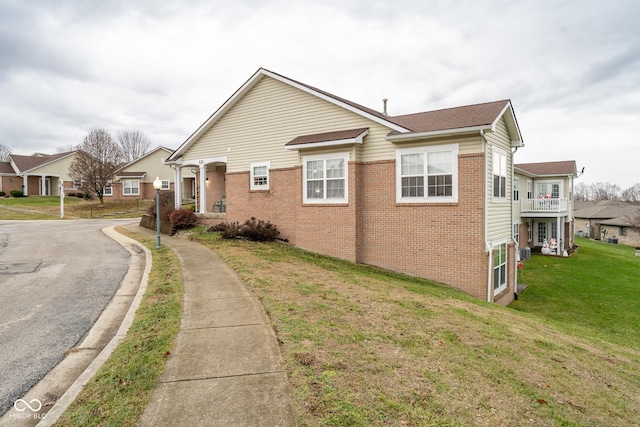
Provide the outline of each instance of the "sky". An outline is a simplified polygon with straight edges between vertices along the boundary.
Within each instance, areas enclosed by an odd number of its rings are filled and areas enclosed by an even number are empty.
[[[526,146],[516,152],[516,163],[575,160],[579,169],[586,168],[578,183],[611,182],[625,189],[640,181],[640,4],[637,0],[385,0],[231,0],[109,0],[0,0],[0,142],[17,154],[49,153],[78,145],[93,128],[105,128],[114,134],[123,129],[143,131],[155,145],[176,148],[261,67],[380,111],[385,97],[392,116],[510,98]]]

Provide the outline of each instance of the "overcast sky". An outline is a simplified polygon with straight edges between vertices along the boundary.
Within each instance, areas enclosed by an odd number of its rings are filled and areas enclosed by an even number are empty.
[[[516,153],[516,163],[575,159],[585,173],[578,182],[607,181],[628,188],[640,179],[640,0],[539,0],[525,1],[345,0],[313,1],[289,0],[161,1],[149,0],[0,0],[0,142],[17,154],[54,153],[58,147],[76,146],[92,128],[141,130],[147,134],[155,145],[176,148],[261,66],[380,111],[383,97],[389,98],[389,114],[396,115],[510,98],[526,145]]]

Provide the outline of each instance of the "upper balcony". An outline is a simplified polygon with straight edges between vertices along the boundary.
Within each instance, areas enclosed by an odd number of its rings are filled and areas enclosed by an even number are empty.
[[[521,214],[564,214],[568,213],[569,203],[567,199],[551,198],[539,198],[537,199],[527,199],[521,201]]]

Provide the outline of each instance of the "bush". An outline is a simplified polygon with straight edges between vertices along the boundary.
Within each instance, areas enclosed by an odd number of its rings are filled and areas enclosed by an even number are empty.
[[[15,198],[22,197],[24,197],[24,195],[23,191],[17,190],[11,190],[10,193],[11,196]]]
[[[276,226],[269,221],[258,220],[254,217],[241,224],[237,222],[229,223],[223,222],[213,226],[208,229],[209,232],[217,231],[221,232],[221,237],[225,239],[230,239],[242,237],[252,241],[273,241],[277,239],[280,233]]]
[[[179,209],[172,211],[169,217],[171,224],[174,229],[182,229],[191,227],[195,225],[197,221],[197,217],[194,212],[188,209]]]
[[[84,198],[84,193],[82,192],[76,192],[75,195],[78,198]]]
[[[0,197],[4,197],[6,193],[4,191],[0,191]]]

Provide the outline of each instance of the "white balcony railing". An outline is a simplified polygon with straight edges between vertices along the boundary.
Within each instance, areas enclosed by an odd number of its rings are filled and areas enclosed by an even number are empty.
[[[566,212],[568,209],[568,201],[565,199],[543,198],[535,199],[522,200],[521,207],[521,212]]]

